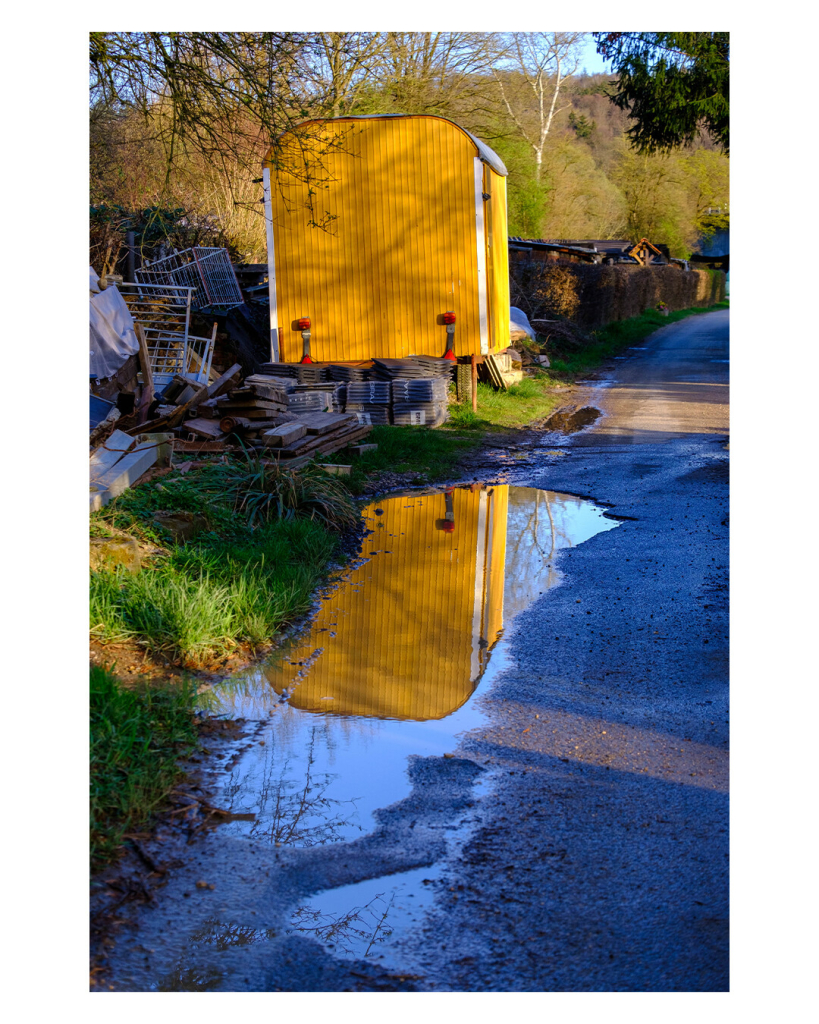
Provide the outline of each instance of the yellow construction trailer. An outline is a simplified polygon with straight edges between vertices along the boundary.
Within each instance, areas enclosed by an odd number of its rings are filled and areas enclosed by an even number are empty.
[[[278,139],[266,156],[263,167],[269,269],[271,360],[296,363],[304,354],[304,324],[309,321],[311,358],[317,362],[401,358],[414,354],[442,356],[447,346],[446,324],[454,319],[454,355],[495,353],[509,346],[509,299],[506,167],[487,145],[449,119],[427,115],[378,115],[305,121]]]

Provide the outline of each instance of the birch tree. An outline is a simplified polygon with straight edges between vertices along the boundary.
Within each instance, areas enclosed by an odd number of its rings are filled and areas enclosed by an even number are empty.
[[[579,45],[583,37],[582,33],[547,32],[543,33],[511,33],[508,39],[504,69],[493,68],[493,75],[499,87],[503,102],[512,121],[534,153],[537,181],[541,180],[544,151],[557,115],[570,105],[558,106],[561,91],[566,81],[577,72],[581,62]]]

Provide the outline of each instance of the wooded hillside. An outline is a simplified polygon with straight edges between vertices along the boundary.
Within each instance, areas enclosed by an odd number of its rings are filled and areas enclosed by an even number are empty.
[[[266,259],[260,168],[262,155],[281,132],[306,118],[379,113],[428,113],[449,117],[491,144],[508,166],[509,234],[533,238],[646,238],[667,245],[674,256],[688,257],[702,234],[728,227],[729,159],[704,133],[684,148],[650,155],[634,152],[627,137],[628,113],[610,102],[614,79],[580,74],[580,33],[481,34],[477,33],[93,33],[91,41],[91,260],[99,273],[111,270],[122,256],[125,230],[134,230],[146,258],[160,254],[159,246],[227,245],[237,261],[262,262]],[[315,220],[321,225],[321,191],[317,189]]]

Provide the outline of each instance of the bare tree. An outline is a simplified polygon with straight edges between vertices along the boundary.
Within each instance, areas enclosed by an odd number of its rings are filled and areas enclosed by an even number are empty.
[[[557,107],[559,95],[566,80],[577,72],[581,61],[579,46],[584,33],[513,33],[509,36],[505,63],[510,66],[501,70],[493,67],[493,74],[498,84],[507,112],[523,137],[531,146],[535,156],[537,181],[541,179],[544,149],[555,118],[567,105]]]
[[[309,97],[307,102],[319,115],[337,117],[353,111],[358,95],[364,86],[378,76],[383,60],[386,38],[384,33],[348,32],[318,32],[311,38],[307,51],[308,57],[303,66],[304,77],[308,83]]]
[[[504,51],[500,34],[473,32],[390,32],[385,34],[385,44],[377,89],[393,111],[405,113],[427,113],[455,117],[480,131],[481,120],[490,121],[493,112],[488,87],[492,82],[492,69]]]

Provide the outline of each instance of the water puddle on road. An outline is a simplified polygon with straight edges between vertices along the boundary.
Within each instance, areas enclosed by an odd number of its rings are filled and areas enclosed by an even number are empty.
[[[274,845],[304,847],[355,840],[375,828],[374,811],[401,800],[411,791],[406,772],[408,755],[441,756],[455,750],[458,735],[484,723],[476,697],[512,662],[505,634],[517,615],[560,580],[559,552],[620,524],[595,503],[569,495],[522,487],[473,485],[383,498],[363,510],[368,532],[357,560],[324,596],[305,633],[271,663],[228,680],[213,689],[213,713],[262,722],[251,748],[233,765],[216,775],[216,805],[254,819],[229,821],[219,829]],[[318,938],[336,955],[364,955],[377,924],[376,946],[402,922],[411,923],[426,903],[435,868],[426,868],[417,881],[404,874],[395,885],[384,879],[323,893],[294,913],[292,929]]]

